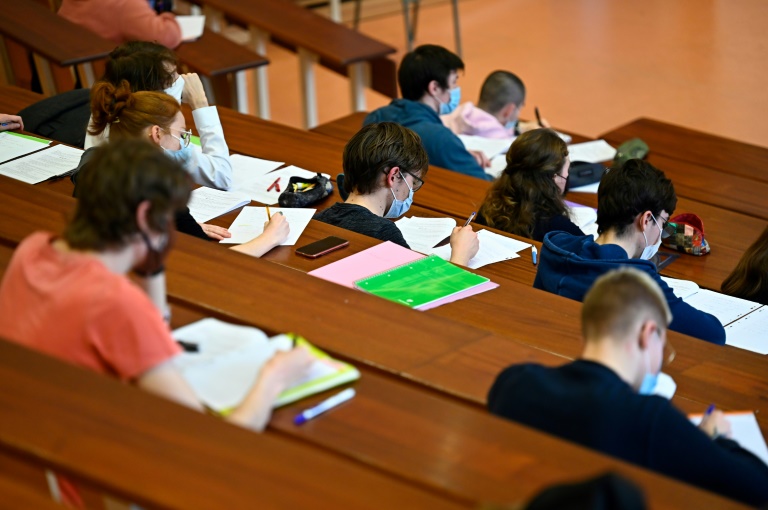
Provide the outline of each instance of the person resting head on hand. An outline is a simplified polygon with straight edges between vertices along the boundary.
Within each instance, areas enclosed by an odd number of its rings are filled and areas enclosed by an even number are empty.
[[[315,219],[385,241],[390,241],[405,247],[409,247],[399,229],[390,219],[399,217],[407,212],[413,200],[414,195],[424,184],[428,167],[427,155],[417,134],[407,128],[392,122],[384,122],[365,125],[345,146],[343,157],[344,178],[343,185],[349,195],[344,203],[337,203],[316,215]],[[470,226],[454,228],[450,238],[452,251],[451,262],[465,266],[479,249],[479,239]]]

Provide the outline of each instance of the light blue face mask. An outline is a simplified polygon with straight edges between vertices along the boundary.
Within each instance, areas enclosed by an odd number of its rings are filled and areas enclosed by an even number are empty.
[[[650,373],[646,373],[640,386],[637,392],[641,395],[651,395],[656,387],[658,378],[658,374]]]
[[[413,188],[410,187],[405,179],[404,175],[400,172],[401,177],[405,183],[409,190],[409,196],[404,200],[398,200],[393,189],[390,189],[393,195],[394,199],[388,211],[384,216],[386,218],[398,218],[407,212],[412,204],[413,200],[414,192]]]
[[[518,124],[518,121],[516,120],[514,121],[508,121],[504,126],[506,130],[513,131],[515,130]]]
[[[459,106],[461,97],[461,91],[460,87],[456,87],[450,90],[450,98],[448,103],[440,103],[440,109],[439,114],[443,115],[451,113]]]
[[[192,145],[185,146],[181,143],[181,148],[177,150],[173,150],[162,147],[167,155],[171,158],[184,165],[188,162],[191,156],[192,152]]]

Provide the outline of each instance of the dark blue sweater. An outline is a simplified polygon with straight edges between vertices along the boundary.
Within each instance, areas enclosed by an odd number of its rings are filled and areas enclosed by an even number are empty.
[[[560,367],[552,368],[529,364],[511,366],[500,374],[489,392],[488,408],[493,413],[672,477],[753,505],[768,504],[768,466],[734,441],[723,438],[712,440],[695,426],[667,400],[661,397],[639,395],[613,371],[601,364],[582,359]]]
[[[449,129],[443,125],[437,113],[430,107],[420,102],[403,99],[395,99],[388,106],[380,108],[370,113],[364,120],[364,125],[381,122],[394,122],[410,129],[418,134],[427,153],[430,164],[482,179],[493,181],[493,177],[487,174],[467,150],[459,138]]]
[[[544,236],[538,269],[534,282],[534,288],[545,290],[575,300],[582,301],[584,296],[597,278],[610,270],[623,266],[630,266],[645,272],[654,279],[664,293],[673,316],[669,329],[717,344],[725,344],[725,330],[717,318],[693,307],[675,295],[673,291],[659,276],[654,263],[644,259],[630,259],[624,249],[614,244],[601,245],[596,243],[591,236],[576,236],[562,232],[551,232]]]

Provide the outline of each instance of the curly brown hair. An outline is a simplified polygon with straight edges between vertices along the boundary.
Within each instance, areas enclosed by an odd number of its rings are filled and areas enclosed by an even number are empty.
[[[768,226],[754,243],[746,250],[733,272],[723,281],[721,289],[723,293],[749,300],[755,300],[765,296],[768,288]]]
[[[561,215],[567,215],[567,210],[560,190],[553,178],[562,171],[568,155],[567,145],[552,129],[535,129],[522,134],[513,142],[506,156],[507,164],[506,168],[499,178],[492,184],[479,211],[488,226],[514,234],[530,238],[537,222]]]

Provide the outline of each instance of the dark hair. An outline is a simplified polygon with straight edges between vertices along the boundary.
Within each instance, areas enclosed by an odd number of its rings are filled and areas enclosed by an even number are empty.
[[[158,125],[167,130],[173,122],[177,114],[181,111],[180,106],[175,98],[162,92],[131,92],[128,82],[123,80],[118,88],[107,82],[99,82],[95,84],[91,92],[91,99],[92,123],[88,130],[90,134],[97,135],[103,132],[106,127],[110,125],[110,137],[121,138],[140,136],[148,126]]]
[[[603,175],[598,190],[598,204],[597,221],[600,235],[610,229],[614,229],[617,236],[623,236],[639,214],[649,211],[658,219],[662,209],[671,215],[676,206],[677,199],[672,181],[665,177],[664,173],[647,162],[639,159],[629,159],[620,168],[610,170]]]
[[[478,103],[478,107],[490,113],[495,114],[510,103],[519,106],[525,101],[526,89],[521,79],[513,73],[507,71],[499,70],[492,73],[487,77],[482,86]]]
[[[491,186],[480,209],[480,213],[488,226],[514,234],[530,238],[537,222],[561,215],[567,215],[567,209],[564,203],[561,192],[554,180],[554,176],[562,171],[568,155],[567,145],[552,129],[536,129],[524,133],[515,139],[507,154],[507,167],[497,180]]]
[[[128,237],[139,231],[136,219],[136,209],[142,201],[148,200],[150,204],[147,220],[153,230],[161,232],[169,229],[175,212],[186,207],[191,191],[191,184],[188,175],[180,164],[165,155],[162,150],[145,140],[126,139],[112,141],[94,149],[93,156],[81,171],[78,180],[78,200],[73,219],[67,226],[63,236],[71,248],[83,250],[103,250],[109,247],[119,247],[125,244]]]
[[[173,85],[175,69],[178,65],[178,60],[173,51],[157,43],[142,41],[134,41],[125,43],[117,47],[109,54],[104,75],[100,81],[106,81],[117,87],[124,79],[129,83],[132,91],[161,91]]]
[[[722,292],[729,295],[746,299],[758,298],[762,304],[768,304],[766,297],[768,293],[768,226],[757,239],[745,252],[734,270],[724,281],[721,288]]]
[[[367,125],[354,135],[346,145],[343,153],[344,187],[348,193],[355,192],[365,195],[376,191],[379,186],[380,175],[387,172],[394,167],[413,173],[422,179],[428,170],[428,158],[419,136],[408,128],[392,122],[381,122]]]
[[[443,47],[435,45],[422,45],[405,55],[398,70],[398,81],[403,98],[416,101],[420,100],[428,90],[429,83],[434,80],[444,89],[449,89],[448,78],[452,71],[463,70],[464,64],[460,57]]]

